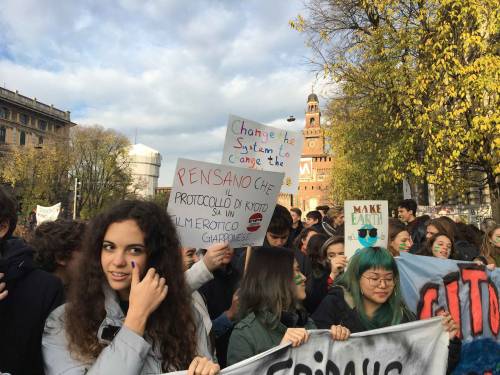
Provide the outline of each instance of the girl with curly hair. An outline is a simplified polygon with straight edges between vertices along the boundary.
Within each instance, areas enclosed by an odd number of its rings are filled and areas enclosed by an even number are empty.
[[[204,334],[203,326],[195,321],[195,312],[191,305],[190,292],[185,282],[180,245],[174,225],[165,211],[151,202],[133,201],[124,201],[96,217],[89,225],[83,244],[83,259],[75,282],[71,284],[68,303],[55,310],[47,320],[42,342],[46,375],[59,374],[75,375],[86,374],[108,374],[137,375],[166,372],[189,368],[189,374],[217,374],[220,367],[206,358],[198,357],[201,350],[197,348],[197,338]]]

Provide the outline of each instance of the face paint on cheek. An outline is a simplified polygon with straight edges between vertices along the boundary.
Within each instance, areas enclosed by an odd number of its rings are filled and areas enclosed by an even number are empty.
[[[434,253],[439,253],[441,249],[440,245],[434,245],[433,250]]]
[[[400,243],[399,248],[400,253],[402,251],[407,251],[407,244],[405,243]]]
[[[297,274],[294,278],[293,280],[296,285],[300,285],[301,284],[303,280],[302,281],[302,276],[299,274]]]
[[[495,236],[494,241],[493,239],[493,243],[497,246],[500,246],[500,236]]]

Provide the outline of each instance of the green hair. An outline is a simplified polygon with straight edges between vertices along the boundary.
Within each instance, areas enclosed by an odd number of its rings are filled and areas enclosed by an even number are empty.
[[[352,296],[354,305],[356,310],[359,314],[362,324],[368,329],[373,329],[400,324],[406,309],[402,301],[401,296],[399,282],[399,272],[395,261],[393,257],[387,249],[378,247],[369,247],[358,250],[351,258],[348,267],[344,273],[335,284],[345,288]],[[395,283],[393,292],[387,301],[378,308],[373,318],[369,319],[364,310],[363,298],[360,287],[360,279],[363,273],[371,269],[382,269],[393,272]]]

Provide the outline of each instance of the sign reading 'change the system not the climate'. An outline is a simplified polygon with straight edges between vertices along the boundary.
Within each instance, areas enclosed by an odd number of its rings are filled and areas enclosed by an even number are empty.
[[[347,257],[352,256],[357,249],[376,246],[383,247],[387,247],[388,227],[388,201],[367,201],[344,201],[345,225],[345,252]]]
[[[262,245],[275,205],[283,179],[283,173],[260,171],[183,159],[179,159],[177,164],[172,191],[169,199],[168,210],[174,221],[183,246],[205,248],[214,243],[228,242],[234,247],[257,245]]]
[[[280,186],[282,192],[287,193],[294,194],[298,191],[299,177],[299,164],[303,140],[300,133],[268,126],[253,121],[230,115],[229,117],[223,153],[222,164],[240,167],[284,173],[284,178],[282,186]]]

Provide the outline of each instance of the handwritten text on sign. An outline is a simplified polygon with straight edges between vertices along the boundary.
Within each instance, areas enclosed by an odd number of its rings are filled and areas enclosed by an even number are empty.
[[[267,228],[273,212],[283,177],[283,173],[259,171],[183,159],[179,159],[175,174],[173,187],[169,201],[168,210],[173,219],[181,238],[182,245],[196,247],[207,248],[210,244],[229,241],[234,247],[254,245],[262,245]]]
[[[298,188],[299,163],[302,146],[302,137],[299,132],[294,132],[272,127],[231,115],[229,119],[226,135],[222,163],[228,165],[238,166],[240,167],[285,173],[281,191],[287,193],[296,193]]]

